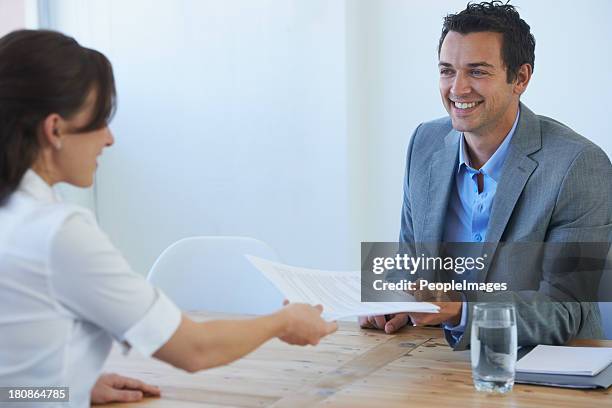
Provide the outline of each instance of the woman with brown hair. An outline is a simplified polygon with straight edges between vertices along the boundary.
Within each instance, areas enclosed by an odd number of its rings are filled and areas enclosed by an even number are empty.
[[[191,372],[228,363],[250,352],[271,338],[278,337],[289,344],[316,345],[322,337],[336,330],[336,324],[321,320],[322,307],[299,304],[288,305],[271,315],[246,320],[223,320],[198,323],[189,319],[160,291],[151,286],[142,276],[134,272],[98,226],[92,214],[85,209],[64,203],[55,194],[51,186],[61,181],[84,188],[92,185],[98,156],[115,141],[107,125],[115,109],[115,88],[112,68],[106,57],[97,51],[82,47],[74,39],[53,31],[19,30],[0,39],[0,387],[70,386],[70,406],[87,406],[91,403],[136,400],[145,394],[158,395],[157,389],[137,381],[114,375],[98,377],[113,340]]]

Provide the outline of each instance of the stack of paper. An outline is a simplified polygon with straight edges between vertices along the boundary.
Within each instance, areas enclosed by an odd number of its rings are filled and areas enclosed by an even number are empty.
[[[248,255],[247,259],[267,277],[290,302],[296,302],[312,304],[320,304],[324,306],[323,317],[332,320],[348,317],[367,315],[382,315],[403,312],[420,312],[437,313],[440,307],[426,302],[416,302],[413,296],[406,294],[406,302],[361,302],[361,275],[359,271],[349,272],[326,271],[294,267]]]
[[[574,347],[539,345],[517,362],[516,368],[517,374],[517,381],[578,388],[609,387],[612,380],[612,348],[604,347]]]

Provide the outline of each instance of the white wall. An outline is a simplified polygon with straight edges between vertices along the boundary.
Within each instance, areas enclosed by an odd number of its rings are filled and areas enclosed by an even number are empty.
[[[144,273],[164,247],[181,236],[202,234],[247,235],[266,240],[290,263],[334,269],[357,268],[360,240],[395,240],[398,234],[405,149],[412,131],[420,122],[445,115],[437,90],[437,46],[443,15],[465,8],[465,0],[447,0],[430,3],[396,0],[215,0],[102,1],[55,0],[52,24],[108,54],[115,67],[120,101],[118,114],[112,125],[117,141],[102,162],[98,177],[98,212],[102,225],[137,270]],[[531,27],[537,41],[535,75],[523,101],[534,111],[560,120],[599,144],[612,156],[610,109],[607,96],[611,93],[612,37],[605,21],[612,15],[612,1],[596,0],[581,2],[542,0],[537,2],[513,1]]]
[[[99,222],[122,250],[136,270],[146,272],[158,254],[173,241],[189,235],[247,235],[269,242],[284,259],[304,265],[344,268],[348,262],[348,197],[345,62],[344,2],[312,1],[236,1],[130,1],[94,1],[87,3],[98,8],[97,13],[81,12],[82,20],[73,15],[83,3],[66,1],[56,18],[58,28],[79,21],[72,28],[90,33],[96,31],[99,38],[86,41],[108,53],[115,67],[120,106],[112,127],[116,136],[116,146],[108,151],[101,163],[97,181]],[[106,27],[107,37],[98,33]]]
[[[18,1],[4,1],[0,1],[0,37],[11,31],[24,27],[25,19],[25,15],[24,2],[20,0]]]
[[[38,24],[38,16],[36,4],[36,0],[0,0],[0,37],[16,29],[31,28],[37,28]]]

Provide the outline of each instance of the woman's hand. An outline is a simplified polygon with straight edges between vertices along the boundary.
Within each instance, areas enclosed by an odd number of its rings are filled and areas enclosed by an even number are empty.
[[[285,302],[285,306],[282,310],[278,312],[280,318],[284,320],[284,329],[282,334],[278,336],[282,341],[295,345],[314,345],[318,344],[321,338],[336,331],[337,327],[337,322],[327,322],[320,317],[323,310],[321,305],[313,306],[298,303],[292,304]]]
[[[155,397],[160,397],[160,389],[155,386],[147,384],[139,380],[114,374],[102,374],[95,384],[91,392],[91,404],[104,404],[114,402],[134,402],[142,400],[144,396]]]

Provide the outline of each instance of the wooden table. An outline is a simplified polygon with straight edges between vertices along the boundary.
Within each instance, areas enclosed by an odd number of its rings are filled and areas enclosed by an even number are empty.
[[[161,387],[162,397],[158,399],[151,398],[137,404],[114,404],[113,407],[229,407],[388,407],[555,407],[612,407],[612,390],[576,390],[517,384],[511,393],[504,395],[493,395],[475,392],[472,382],[469,352],[453,352],[444,340],[442,329],[408,327],[394,335],[387,335],[377,331],[360,329],[354,322],[340,322],[339,330],[315,347],[290,346],[277,340],[272,340],[250,355],[227,366],[192,374],[181,371],[161,362],[132,353],[126,358],[115,347],[104,370],[138,378]],[[612,341],[583,341],[574,345],[612,346]],[[211,314],[190,314],[196,321],[209,319]]]

